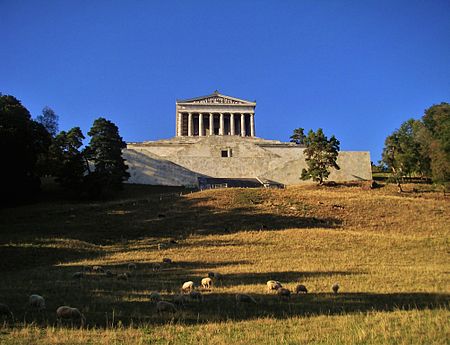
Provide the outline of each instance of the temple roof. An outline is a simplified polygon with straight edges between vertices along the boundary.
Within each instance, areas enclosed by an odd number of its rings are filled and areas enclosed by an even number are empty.
[[[247,105],[251,105],[256,106],[256,101],[252,102],[247,100],[237,98],[221,94],[218,90],[215,90],[213,94],[188,99],[178,100],[175,102],[179,103],[183,103],[206,104],[230,104]]]

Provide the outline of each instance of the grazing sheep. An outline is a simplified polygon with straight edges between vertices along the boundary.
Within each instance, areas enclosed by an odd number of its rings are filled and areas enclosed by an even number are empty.
[[[75,272],[72,276],[73,279],[81,279],[85,277],[85,273],[80,271],[79,272]]]
[[[39,311],[43,311],[46,307],[45,303],[45,299],[41,296],[36,294],[32,294],[31,296],[30,294],[29,300],[28,307],[35,310]]]
[[[82,326],[85,324],[86,320],[84,316],[77,308],[73,308],[68,306],[61,306],[57,308],[56,313],[57,318],[60,323],[62,320],[79,321],[80,321],[80,325]]]
[[[128,274],[126,273],[121,273],[123,274],[119,274],[117,277],[118,281],[119,280],[127,281],[128,279]]]
[[[305,285],[304,285],[301,284],[297,285],[295,290],[296,292],[296,294],[303,293],[305,293],[305,295],[308,291]]]
[[[212,279],[208,277],[207,278],[203,278],[201,281],[201,283],[202,287],[206,289],[210,289],[212,287],[213,283]]]
[[[192,281],[188,281],[184,283],[183,284],[181,289],[183,293],[189,292],[193,290],[195,286],[194,282]]]
[[[335,294],[337,294],[340,287],[338,283],[335,283],[334,285],[333,283],[332,290]]]
[[[268,292],[271,292],[275,290],[275,291],[281,288],[282,288],[282,284],[280,282],[272,280],[270,280],[266,282]]]
[[[247,294],[236,294],[235,296],[236,302],[237,304],[244,303],[250,303],[257,304],[256,300],[251,296]]]
[[[171,264],[173,262],[172,259],[168,258],[164,258],[163,257],[162,262],[166,264]]]
[[[277,291],[277,295],[279,296],[280,300],[289,300],[291,295],[291,293],[289,289],[283,288],[279,288]]]
[[[156,309],[157,313],[168,312],[170,312],[175,313],[177,310],[174,304],[166,301],[158,301],[156,305]]]
[[[204,297],[201,292],[197,291],[192,291],[189,293],[189,297],[191,300],[195,300],[200,302],[204,300]]]
[[[10,318],[13,319],[13,314],[7,304],[0,303],[0,316],[12,317]]]
[[[153,302],[156,302],[161,301],[161,295],[157,292],[151,292],[150,296],[150,300]]]
[[[96,265],[92,267],[92,271],[96,273],[104,273],[104,268],[102,266]]]
[[[137,269],[137,265],[134,263],[129,263],[128,266],[128,270],[135,270]]]

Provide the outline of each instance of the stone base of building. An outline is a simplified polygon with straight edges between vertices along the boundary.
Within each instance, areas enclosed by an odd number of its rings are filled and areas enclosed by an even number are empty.
[[[268,181],[279,184],[290,185],[306,183],[299,178],[302,170],[306,165],[304,157],[304,147],[291,143],[285,143],[274,140],[267,140],[255,137],[223,136],[207,136],[205,137],[175,137],[170,139],[138,143],[129,143],[123,153],[131,176],[128,183],[158,185],[181,186],[198,186],[200,178],[256,179],[262,182]],[[338,163],[340,170],[332,170],[328,180],[338,182],[372,180],[370,156],[369,152],[355,151],[340,151],[338,158]]]

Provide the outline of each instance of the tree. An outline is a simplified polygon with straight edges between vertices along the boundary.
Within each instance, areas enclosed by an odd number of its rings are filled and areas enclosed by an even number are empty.
[[[58,183],[62,186],[73,191],[80,192],[83,181],[83,178],[87,168],[85,160],[79,149],[83,144],[84,135],[79,127],[74,127],[67,132],[62,131],[54,138],[49,150],[49,164],[53,175]]]
[[[59,118],[57,114],[49,107],[48,108],[47,106],[43,108],[42,113],[41,115],[37,116],[36,121],[44,126],[48,132],[49,132],[52,137],[55,137],[57,132],[58,132],[58,122]]]
[[[84,152],[88,160],[93,164],[95,168],[94,172],[90,173],[86,180],[92,196],[98,196],[107,190],[116,190],[122,188],[122,182],[128,179],[130,175],[127,171],[128,167],[124,162],[122,155],[122,149],[126,148],[126,144],[120,136],[117,125],[104,118],[98,118],[94,123],[88,134],[91,138],[89,145],[85,148]]]
[[[290,136],[290,142],[300,145],[304,144],[305,137],[303,128],[298,128],[293,130],[293,135]]]
[[[427,109],[422,119],[424,129],[422,133],[423,137],[427,139],[424,150],[427,152],[431,163],[431,173],[433,181],[439,183],[446,183],[450,181],[450,104],[444,102],[438,105],[434,105]]]
[[[29,111],[13,96],[0,94],[0,138],[1,156],[3,160],[1,178],[1,201],[5,204],[14,203],[18,201],[23,201],[34,196],[39,192],[40,180],[36,165],[39,155],[45,154],[51,141],[50,135],[42,125],[32,120]]]
[[[311,179],[321,184],[327,179],[330,173],[330,168],[340,169],[336,161],[337,160],[340,142],[336,139],[334,135],[329,139],[324,135],[323,131],[320,127],[316,132],[310,130],[307,136],[305,136],[303,142],[306,146],[305,152],[305,159],[308,169],[303,169],[301,175],[301,179],[306,180]]]

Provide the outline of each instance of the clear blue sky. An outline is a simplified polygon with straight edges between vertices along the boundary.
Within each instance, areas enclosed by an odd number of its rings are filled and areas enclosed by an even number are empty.
[[[408,118],[421,116],[425,108],[440,102],[450,102],[450,0],[408,1],[383,0],[369,1],[314,0],[270,1],[194,1],[140,1],[0,0],[0,92],[17,96],[36,118],[44,106],[51,106],[60,117],[60,130],[79,125],[86,134],[95,118],[102,116],[116,122],[125,141],[156,140],[173,136],[175,132],[175,100],[210,94],[216,89],[231,96],[257,101],[255,121],[257,136],[287,141],[294,128],[316,129],[322,127],[327,135],[335,134],[341,142],[341,150],[370,150],[373,162],[379,160],[385,137]]]

